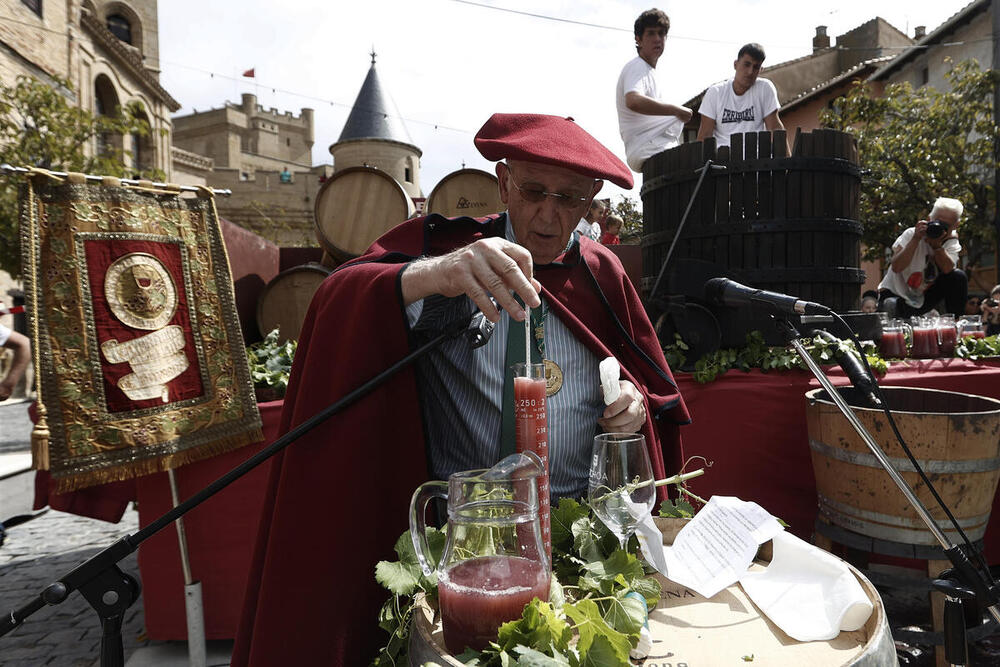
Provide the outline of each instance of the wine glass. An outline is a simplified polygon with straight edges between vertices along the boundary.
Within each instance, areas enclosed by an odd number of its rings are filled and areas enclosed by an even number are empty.
[[[644,437],[640,434],[624,433],[603,433],[594,438],[588,490],[588,501],[596,515],[617,537],[623,550],[628,540],[639,524],[651,511],[655,502],[655,490],[653,474]]]

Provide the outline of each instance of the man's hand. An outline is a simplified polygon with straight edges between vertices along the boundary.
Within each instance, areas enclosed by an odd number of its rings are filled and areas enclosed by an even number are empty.
[[[613,432],[634,433],[640,431],[646,420],[646,411],[643,397],[640,391],[629,380],[619,380],[621,394],[612,404],[607,406],[602,417],[597,421],[605,432]]]
[[[490,321],[497,322],[501,315],[492,302],[490,296],[517,321],[524,321],[525,312],[511,295],[512,291],[518,294],[529,308],[539,307],[541,285],[532,276],[532,257],[527,249],[498,237],[480,240],[443,256],[415,261],[404,270],[400,281],[405,306],[435,293],[449,298],[467,294]]]
[[[918,241],[926,238],[927,228],[929,221],[927,220],[920,220],[915,224],[914,238]],[[932,239],[927,239],[929,242],[934,240]]]

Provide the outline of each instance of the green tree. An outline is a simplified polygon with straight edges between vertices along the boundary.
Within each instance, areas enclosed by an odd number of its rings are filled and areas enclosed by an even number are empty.
[[[642,211],[636,204],[635,200],[623,194],[620,200],[611,204],[610,209],[610,214],[615,214],[622,218],[623,222],[622,228],[619,235],[623,242],[637,242],[641,236],[642,230]]]
[[[880,97],[873,96],[870,84],[860,83],[820,116],[824,125],[849,132],[857,138],[862,169],[861,210],[866,259],[882,258],[899,233],[926,215],[938,195],[959,198],[966,208],[959,234],[969,253],[968,260],[971,265],[979,264],[984,253],[991,252],[997,238],[993,223],[996,198],[993,183],[997,162],[994,149],[1000,130],[993,120],[992,99],[998,73],[982,70],[974,60],[956,64],[946,77],[952,89],[944,93],[926,85],[915,90],[909,83],[889,84]]]
[[[134,175],[134,171],[126,167],[125,162],[128,152],[117,148],[115,138],[130,135],[148,136],[151,131],[147,122],[139,117],[141,108],[134,104],[115,110],[114,115],[97,115],[73,105],[73,90],[68,82],[56,79],[54,85],[48,85],[28,76],[19,76],[13,85],[0,81],[0,162],[18,166],[33,166],[58,171],[74,171],[122,177]],[[0,175],[0,267],[15,276],[20,275],[17,193],[22,179],[8,175]],[[163,177],[155,172],[143,172],[144,177]],[[99,153],[95,149],[99,142],[103,148]]]

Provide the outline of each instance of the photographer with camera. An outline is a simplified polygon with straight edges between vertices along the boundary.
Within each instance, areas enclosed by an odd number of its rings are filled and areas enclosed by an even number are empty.
[[[1000,333],[1000,285],[996,285],[992,290],[988,298],[982,300],[981,306],[982,314],[982,320],[986,325],[985,331],[987,336],[991,336]]]
[[[968,281],[964,272],[957,268],[961,248],[957,231],[964,208],[961,202],[952,198],[940,197],[935,202],[928,219],[917,222],[915,226],[907,229],[895,240],[889,269],[879,285],[879,310],[886,312],[892,317],[906,317],[926,313],[943,300],[945,305],[943,312],[958,314],[964,312],[968,289]]]

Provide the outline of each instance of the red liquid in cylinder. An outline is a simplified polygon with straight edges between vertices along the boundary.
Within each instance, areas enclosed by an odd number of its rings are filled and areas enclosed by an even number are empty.
[[[963,338],[979,338],[981,339],[986,337],[985,331],[970,331],[968,332],[963,332],[962,335]]]
[[[525,605],[536,597],[543,601],[548,601],[550,575],[540,561],[508,556],[486,556],[463,561],[450,568],[439,577],[438,590],[445,644],[450,653],[459,654],[469,647],[480,650],[496,639],[499,625],[521,617]]]
[[[957,343],[957,335],[955,327],[941,327],[937,330],[940,336],[939,351],[939,356],[949,357],[953,356]]]
[[[898,358],[902,358],[906,356],[906,347],[904,334],[900,331],[892,331],[890,332],[883,332],[880,344],[880,352],[883,357]]]
[[[550,498],[547,431],[546,396],[546,379],[535,379],[524,377],[514,377],[516,445],[516,452],[533,451],[542,461],[543,473],[537,480],[539,507],[539,519],[543,543],[550,563],[551,558]]]
[[[932,358],[938,356],[938,350],[937,329],[913,329],[913,339],[911,351],[912,358]]]

